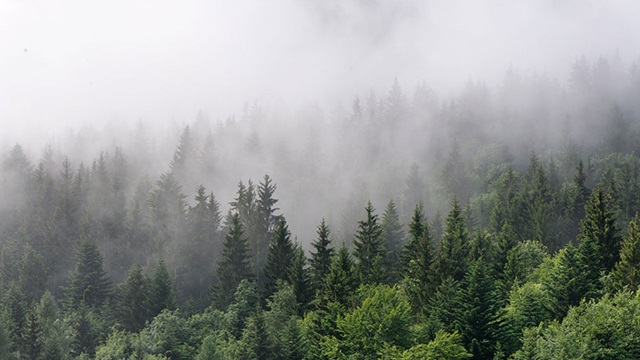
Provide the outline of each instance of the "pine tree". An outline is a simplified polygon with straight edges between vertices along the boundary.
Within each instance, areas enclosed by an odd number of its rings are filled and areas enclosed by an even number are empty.
[[[11,331],[12,342],[16,345],[21,344],[22,334],[25,326],[27,315],[27,309],[26,298],[24,293],[20,286],[13,282],[12,281],[4,293],[2,302],[3,310],[0,314],[2,313],[6,314],[6,321],[8,325],[7,327],[9,331]]]
[[[294,251],[293,243],[291,240],[291,235],[285,220],[282,216],[276,224],[272,241],[270,245],[266,264],[264,272],[267,280],[266,285],[265,294],[268,299],[276,290],[277,280],[284,280],[290,283],[290,273],[292,268]]]
[[[111,282],[103,268],[103,258],[94,242],[84,241],[80,243],[77,251],[75,268],[70,276],[66,290],[67,302],[71,309],[75,309],[82,303],[90,307],[98,307],[104,303],[111,295]]]
[[[635,218],[630,221],[627,232],[623,239],[622,248],[620,252],[620,260],[615,266],[611,273],[614,286],[617,290],[621,290],[626,287],[631,291],[635,292],[638,288],[640,284],[640,220],[636,214]]]
[[[256,271],[262,270],[267,261],[269,247],[278,218],[274,213],[279,209],[274,206],[279,201],[273,197],[277,187],[268,174],[264,176],[263,180],[258,184],[257,191],[256,214],[257,218],[255,221],[256,225],[255,250]]]
[[[386,271],[392,283],[396,281],[399,275],[401,269],[400,260],[403,246],[405,242],[405,234],[399,218],[399,214],[395,202],[390,200],[382,217],[383,241],[386,255],[384,259]]]
[[[418,204],[414,211],[412,219],[409,225],[409,242],[405,245],[402,257],[403,272],[407,285],[407,292],[411,301],[414,311],[419,312],[425,311],[427,306],[429,297],[435,289],[432,268],[433,259],[432,250],[432,240],[428,225],[423,213],[422,205]]]
[[[298,310],[300,315],[304,314],[312,298],[312,291],[311,280],[309,270],[306,266],[307,260],[301,245],[296,243],[293,250],[293,257],[289,277],[291,285],[295,294],[298,305]]]
[[[326,299],[327,302],[333,302],[338,303],[346,307],[350,302],[349,300],[358,286],[358,279],[356,274],[355,265],[351,256],[347,248],[343,245],[337,252],[332,259],[330,270],[324,280],[323,290],[319,298]]]
[[[334,248],[330,247],[331,241],[329,237],[331,231],[323,218],[317,230],[317,239],[311,244],[315,250],[311,255],[310,264],[311,280],[314,288],[317,290],[321,289],[323,283],[325,278],[329,272],[331,265],[331,260],[335,252]]]
[[[369,201],[365,209],[366,213],[366,220],[359,221],[359,225],[354,242],[354,256],[357,260],[356,267],[360,280],[363,284],[377,284],[385,281],[386,277],[384,273],[383,262],[385,256],[383,244],[383,230],[378,221],[378,216],[374,212],[375,210]]]
[[[39,359],[42,355],[44,346],[43,345],[43,331],[36,312],[35,307],[32,307],[27,314],[24,331],[22,331],[21,344],[21,355],[26,359]]]
[[[445,230],[442,237],[435,265],[436,275],[440,282],[449,276],[458,281],[463,279],[467,269],[469,249],[468,231],[462,217],[461,212],[457,198],[454,198],[453,207],[446,220]]]
[[[597,296],[602,287],[599,280],[602,273],[607,273],[612,270],[619,259],[621,242],[616,225],[616,217],[611,198],[601,187],[597,187],[592,193],[585,208],[586,216],[580,223],[580,229],[578,251],[578,263],[581,268],[581,283],[586,285],[585,294],[588,298]]]
[[[140,264],[135,264],[129,271],[128,276],[125,282],[121,287],[120,292],[120,296],[119,321],[125,329],[134,332],[141,330],[145,325],[145,323],[149,318],[147,305],[149,305],[149,281],[143,273]]]
[[[214,299],[217,307],[224,310],[232,301],[238,284],[244,279],[251,279],[253,276],[251,269],[249,250],[247,240],[244,236],[244,230],[238,213],[230,215],[228,232],[223,243],[222,260],[219,262],[217,270],[218,283],[214,291]]]
[[[176,310],[176,300],[173,286],[173,282],[170,276],[165,263],[164,258],[161,258],[155,269],[154,275],[151,281],[151,288],[148,307],[150,310],[150,315],[152,318],[158,315],[163,309]]]

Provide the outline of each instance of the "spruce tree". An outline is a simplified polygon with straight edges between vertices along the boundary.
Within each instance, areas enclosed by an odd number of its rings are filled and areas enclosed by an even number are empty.
[[[43,330],[34,306],[28,312],[25,323],[25,327],[22,332],[21,341],[21,355],[26,359],[39,359],[43,354],[44,347]]]
[[[349,300],[358,286],[358,279],[356,274],[355,265],[351,255],[348,250],[343,244],[338,250],[332,259],[330,270],[324,280],[324,286],[320,298],[326,299],[326,302],[333,302],[338,303],[346,307],[349,305]]]
[[[323,218],[317,230],[317,239],[311,243],[316,252],[311,252],[311,258],[309,261],[310,265],[311,279],[313,286],[316,290],[320,290],[325,278],[329,272],[331,265],[331,259],[335,252],[334,247],[330,247],[331,241],[329,237],[330,233],[330,230],[326,222]]]
[[[103,258],[98,249],[95,243],[85,240],[79,244],[76,257],[75,269],[70,276],[67,289],[66,288],[67,302],[71,309],[76,309],[82,302],[89,307],[99,307],[111,296],[111,283],[106,273],[103,269]]]
[[[265,288],[265,297],[269,297],[277,290],[277,280],[284,280],[290,283],[290,275],[293,262],[294,249],[289,229],[284,218],[280,217],[276,224],[272,241],[270,245],[266,264],[264,272],[267,280]]]
[[[453,207],[447,218],[444,233],[443,233],[435,265],[436,274],[439,283],[448,277],[452,277],[455,280],[459,281],[464,278],[468,264],[469,246],[468,231],[463,219],[457,198],[454,198]]]
[[[149,281],[143,273],[140,264],[135,264],[129,271],[128,276],[124,284],[121,285],[119,300],[120,300],[119,315],[119,321],[124,328],[132,332],[136,332],[142,329],[149,317],[148,313],[149,297]]]
[[[382,217],[383,241],[386,255],[384,259],[385,268],[391,282],[395,282],[400,274],[401,269],[400,260],[403,246],[405,242],[405,235],[402,224],[401,225],[397,207],[394,201],[390,200]]]
[[[293,250],[293,257],[289,275],[289,279],[298,303],[298,310],[300,315],[304,314],[312,298],[313,293],[312,292],[311,280],[309,270],[306,265],[308,261],[300,244],[296,243]]]
[[[586,297],[597,297],[602,287],[599,279],[602,274],[611,271],[619,259],[621,242],[616,225],[616,216],[611,198],[601,187],[597,187],[592,193],[585,208],[586,216],[580,223],[580,232],[578,240],[578,262],[581,269],[580,275],[582,284],[586,286],[585,293]]]
[[[365,209],[366,213],[366,220],[359,221],[359,225],[354,242],[354,256],[356,260],[356,270],[362,284],[377,284],[385,281],[387,277],[384,270],[383,262],[385,258],[383,239],[383,230],[378,221],[378,217],[370,201],[369,201]]]
[[[223,244],[222,259],[218,265],[217,271],[218,283],[214,290],[214,300],[217,307],[223,310],[230,304],[234,297],[234,294],[239,283],[244,279],[251,279],[253,276],[251,269],[249,250],[240,218],[239,213],[230,215],[229,224],[229,228]]]
[[[626,235],[623,239],[622,248],[620,252],[620,260],[615,266],[611,273],[614,287],[618,290],[622,290],[626,287],[631,291],[635,292],[638,288],[640,284],[640,220],[636,214],[635,218],[630,221]]]
[[[173,285],[173,282],[170,276],[165,263],[164,258],[161,258],[155,268],[154,275],[151,281],[151,288],[149,302],[150,315],[152,318],[156,316],[165,309],[171,310],[175,310],[177,306],[175,296]]]
[[[407,292],[411,301],[414,311],[419,312],[426,310],[427,303],[430,295],[435,289],[432,268],[433,259],[432,240],[428,225],[423,213],[422,205],[418,204],[415,209],[409,227],[409,241],[405,246],[402,256],[403,274],[407,284]]]

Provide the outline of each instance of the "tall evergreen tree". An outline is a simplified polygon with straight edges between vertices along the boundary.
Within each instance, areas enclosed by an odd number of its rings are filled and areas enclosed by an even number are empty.
[[[344,245],[338,249],[336,254],[332,259],[330,270],[324,280],[324,285],[321,297],[328,302],[334,302],[346,307],[350,304],[349,300],[358,286],[358,279],[356,274],[355,265],[351,256],[347,248]]]
[[[403,272],[407,285],[407,292],[413,308],[415,312],[421,312],[425,311],[427,306],[429,297],[435,289],[434,279],[432,269],[433,261],[432,240],[428,225],[423,213],[422,205],[418,204],[414,211],[412,219],[409,225],[409,242],[405,245],[402,257]]]
[[[435,265],[436,273],[439,282],[443,281],[445,278],[450,277],[458,281],[463,279],[467,269],[468,264],[469,246],[468,231],[463,219],[457,197],[453,201],[453,206],[447,218],[444,233],[443,233]]]
[[[289,277],[291,285],[295,294],[298,305],[298,311],[300,315],[304,314],[312,298],[313,292],[309,270],[306,265],[308,261],[300,244],[296,243],[293,250],[293,257]]]
[[[313,287],[318,290],[321,289],[324,279],[329,272],[331,265],[331,260],[335,252],[334,247],[330,247],[331,241],[329,237],[330,235],[330,230],[324,218],[323,218],[317,229],[317,239],[310,243],[315,250],[315,252],[311,252],[310,267],[310,274]]]
[[[273,197],[277,187],[268,174],[264,176],[263,180],[258,184],[257,191],[256,213],[257,217],[255,221],[256,227],[255,246],[254,244],[255,251],[256,271],[261,271],[264,267],[268,259],[269,246],[274,232],[278,218],[274,213],[279,209],[274,206],[278,200]]]
[[[136,332],[142,329],[149,318],[147,305],[149,305],[149,281],[143,273],[140,264],[135,264],[129,271],[128,276],[124,284],[121,285],[119,298],[120,302],[119,311],[119,321],[122,326],[129,331]]]
[[[611,271],[619,259],[621,241],[616,224],[616,213],[614,212],[611,198],[601,187],[597,187],[592,193],[585,208],[586,216],[580,223],[580,232],[578,240],[578,262],[581,269],[581,283],[586,285],[585,294],[588,298],[597,296],[602,287],[599,279],[602,274]]]
[[[385,275],[383,262],[386,254],[385,255],[383,240],[383,230],[381,226],[378,222],[378,217],[370,201],[369,201],[365,209],[366,213],[366,220],[359,221],[359,225],[354,242],[354,256],[357,261],[356,268],[360,281],[364,284],[376,284],[385,281],[387,276]]]
[[[293,262],[294,248],[290,232],[285,220],[282,216],[276,224],[272,241],[269,247],[269,251],[265,268],[265,275],[267,280],[265,289],[267,298],[273,294],[277,288],[277,280],[282,280],[290,282],[290,275]]]
[[[155,268],[154,275],[151,281],[151,288],[149,302],[150,316],[154,317],[160,313],[163,309],[174,310],[177,308],[173,284],[173,282],[170,276],[165,263],[164,258],[161,258]]]
[[[40,359],[43,354],[44,347],[43,340],[43,331],[34,306],[28,311],[25,323],[25,327],[22,332],[21,345],[21,355],[26,359]]]
[[[401,271],[400,260],[403,246],[405,242],[405,235],[402,224],[401,225],[397,207],[394,201],[390,200],[382,217],[383,238],[383,242],[385,250],[385,257],[384,261],[387,274],[392,282],[395,282],[399,276]]]
[[[244,231],[238,212],[230,216],[228,232],[223,243],[222,260],[219,262],[217,270],[218,283],[214,290],[214,300],[218,309],[226,309],[233,299],[235,291],[239,284],[243,279],[251,279],[253,276],[250,263],[250,255],[247,240],[244,236]]]
[[[76,256],[75,270],[71,273],[68,282],[68,286],[66,289],[67,301],[71,309],[76,309],[82,302],[89,307],[97,307],[103,304],[111,295],[111,282],[103,268],[103,258],[98,249],[95,243],[85,240],[79,244]]]
[[[626,235],[623,239],[622,246],[620,253],[620,260],[615,266],[611,273],[614,286],[617,290],[621,290],[626,287],[631,291],[636,291],[640,285],[640,220],[636,214],[636,217],[630,221]]]

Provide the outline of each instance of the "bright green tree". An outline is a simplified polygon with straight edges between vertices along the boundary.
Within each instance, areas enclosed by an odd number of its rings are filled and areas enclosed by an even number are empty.
[[[626,236],[624,236],[620,253],[620,260],[615,266],[611,273],[611,277],[613,281],[614,286],[617,290],[621,290],[626,287],[631,291],[636,291],[640,283],[640,220],[636,214],[636,217],[630,221]]]

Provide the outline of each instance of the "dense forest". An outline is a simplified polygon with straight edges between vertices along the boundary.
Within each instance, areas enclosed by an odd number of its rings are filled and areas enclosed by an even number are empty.
[[[500,86],[494,88],[471,80],[454,96],[443,97],[423,81],[407,92],[397,78],[383,95],[370,91],[330,110],[309,103],[296,109],[249,103],[241,115],[218,120],[203,112],[167,132],[144,120],[129,128],[79,128],[37,150],[19,142],[3,148],[0,177],[0,359],[640,359],[640,162],[640,61],[625,65],[618,55],[597,59],[577,58],[565,82],[509,68]]]

